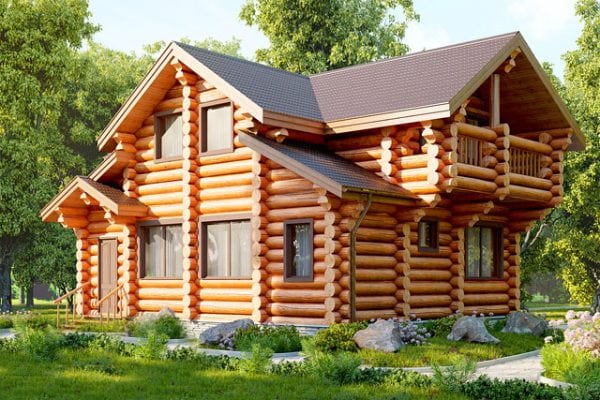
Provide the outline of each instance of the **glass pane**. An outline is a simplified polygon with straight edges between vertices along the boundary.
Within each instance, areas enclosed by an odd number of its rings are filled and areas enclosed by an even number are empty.
[[[231,224],[231,276],[238,277],[247,277],[251,276],[251,226],[249,221],[232,221]]]
[[[424,222],[419,222],[419,234],[418,238],[420,247],[433,247],[431,241],[431,224],[432,223],[423,221]]]
[[[223,223],[209,224],[207,227],[206,249],[207,253],[207,276],[217,276],[222,277],[229,276],[227,268],[229,255],[228,246],[229,222]]]
[[[493,271],[494,248],[493,243],[493,232],[491,228],[483,227],[481,230],[481,258],[482,256],[481,265],[481,277],[492,277]]]
[[[161,227],[148,227],[146,229],[144,253],[145,271],[145,277],[162,277],[162,270],[161,266],[162,262],[161,252],[162,244],[162,240]]]
[[[311,258],[311,244],[312,238],[310,235],[310,224],[296,224],[291,227],[290,232],[292,236],[292,249],[293,253],[292,264],[290,267],[289,276],[304,277],[310,277],[312,269]]]
[[[182,229],[180,225],[174,225],[172,226],[166,226],[166,255],[165,259],[166,263],[166,277],[171,277],[178,278],[182,276]]]
[[[479,277],[480,255],[480,228],[475,227],[473,228],[467,228],[467,263],[468,261],[467,270],[467,277]]]
[[[231,127],[232,120],[231,111],[231,106],[228,104],[209,108],[205,111],[206,121],[206,151],[225,149],[231,147],[232,136]]]
[[[175,115],[171,116],[164,117],[164,122],[165,130],[161,137],[161,158],[181,156],[183,147],[182,140],[183,133],[182,132],[182,120],[180,115]]]

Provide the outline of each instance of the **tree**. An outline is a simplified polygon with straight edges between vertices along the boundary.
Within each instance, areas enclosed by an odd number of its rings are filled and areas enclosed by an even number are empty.
[[[229,41],[220,41],[211,37],[209,37],[203,40],[195,40],[185,37],[179,40],[180,42],[224,54],[239,58],[245,58],[240,54],[241,46],[241,40],[233,36]],[[158,41],[144,46],[144,53],[141,58],[150,65],[161,51],[166,47],[167,43],[164,41]]]
[[[333,0],[329,1],[313,0],[247,0],[240,13],[240,18],[248,25],[258,27],[270,41],[270,47],[256,51],[256,60],[296,73],[311,74],[342,67],[372,61],[386,57],[402,55],[408,51],[408,47],[401,42],[405,34],[407,21],[419,19],[413,8],[412,0]],[[399,21],[391,12],[401,7],[405,20]]]
[[[600,4],[595,0],[579,0],[576,6],[576,13],[582,20],[584,24],[583,30],[577,42],[579,48],[564,55],[566,63],[564,86],[554,78],[554,83],[574,115],[586,137],[586,147],[584,151],[568,153],[565,162],[565,196],[562,205],[550,215],[527,236],[522,244],[524,271],[534,269],[547,268],[560,273],[573,299],[581,303],[593,303],[599,310],[600,286],[600,187],[598,183],[600,179],[600,43],[599,39],[600,25]]]
[[[74,72],[73,59],[83,40],[90,37],[97,29],[89,20],[88,3],[84,0],[0,0],[0,117],[0,310],[11,310],[11,268],[15,254],[27,244],[33,228],[39,222],[37,214],[42,205],[50,198],[62,179],[82,170],[86,166],[83,157],[79,156],[59,128],[62,104],[68,93],[65,82],[69,82]]]

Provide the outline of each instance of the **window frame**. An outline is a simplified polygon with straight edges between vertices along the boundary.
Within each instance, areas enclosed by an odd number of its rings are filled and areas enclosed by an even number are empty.
[[[311,218],[306,218],[302,219],[284,220],[284,281],[287,282],[310,282],[314,281],[314,220]],[[296,225],[303,225],[305,224],[309,224],[310,248],[310,255],[309,253],[311,267],[309,276],[290,275],[290,271],[292,267],[293,255],[293,243],[287,229]]]
[[[439,220],[431,218],[424,218],[419,221],[417,228],[417,244],[419,253],[439,253]],[[422,223],[429,224],[433,224],[431,230],[430,234],[430,238],[434,246],[421,246],[421,229],[420,227]]]
[[[252,279],[252,261],[250,265],[250,276],[216,276],[208,275],[208,263],[207,257],[208,255],[206,241],[208,237],[207,230],[207,226],[213,224],[229,222],[237,222],[246,220],[250,222],[252,217],[252,213],[231,213],[233,214],[221,215],[207,215],[199,217],[199,238],[198,245],[200,250],[199,255],[199,261],[200,265],[199,270],[201,279],[214,280],[248,280]],[[250,228],[250,235],[252,235],[252,225]],[[231,265],[229,265],[227,269],[231,270]],[[232,259],[229,256],[229,261]]]
[[[201,156],[216,155],[230,153],[234,151],[234,143],[233,132],[234,126],[233,117],[234,109],[233,102],[228,99],[219,99],[203,103],[199,107],[199,119],[198,123],[199,129],[198,151]],[[222,106],[229,105],[230,110],[229,129],[228,127],[231,137],[229,146],[222,149],[206,150],[208,137],[207,132],[207,121],[206,114],[208,109]]]
[[[493,256],[493,274],[489,277],[481,277],[481,271],[482,267],[481,262],[482,257],[481,252],[482,252],[481,239],[481,229],[480,230],[480,243],[479,250],[480,254],[479,271],[479,276],[468,276],[468,270],[469,261],[468,258],[468,250],[469,246],[468,241],[468,231],[469,227],[465,228],[464,236],[465,246],[464,256],[465,262],[465,280],[479,281],[486,280],[502,280],[504,279],[503,275],[504,271],[503,265],[504,261],[504,246],[503,239],[504,241],[503,225],[489,224],[481,223],[483,224],[477,224],[472,227],[473,228],[490,228],[492,232],[492,238],[493,242],[492,244],[494,253]]]
[[[154,120],[154,162],[159,163],[178,160],[183,160],[183,143],[181,150],[181,155],[165,157],[162,157],[162,145],[161,140],[162,136],[165,132],[165,121],[167,117],[176,116],[182,116],[183,111],[181,108],[159,112],[153,114]],[[182,120],[181,126],[182,144],[183,142],[183,119]],[[160,153],[161,157],[158,157]]]
[[[146,276],[145,250],[146,246],[145,242],[148,228],[155,227],[165,227],[164,232],[166,232],[166,226],[175,226],[179,225],[182,229],[183,234],[183,220],[179,218],[171,218],[169,219],[163,219],[140,222],[136,224],[137,235],[138,253],[137,261],[138,263],[138,278],[146,280],[177,280],[182,279],[182,276],[177,277],[170,277],[166,276],[166,240],[162,240],[165,245],[161,250],[162,266],[165,276],[151,277]],[[182,275],[183,275],[183,256],[182,258]]]

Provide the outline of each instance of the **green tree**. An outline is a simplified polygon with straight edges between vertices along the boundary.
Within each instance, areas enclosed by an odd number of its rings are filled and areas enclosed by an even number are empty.
[[[256,60],[296,73],[311,74],[346,66],[368,62],[386,57],[402,55],[408,51],[408,47],[402,43],[408,20],[418,20],[418,15],[414,12],[412,0],[333,0],[329,1],[313,0],[247,0],[240,13],[240,19],[250,26],[257,26],[270,41],[270,47],[256,51]],[[404,20],[398,20],[393,11],[402,9]]]
[[[73,175],[85,168],[85,160],[78,155],[59,127],[62,105],[68,94],[65,83],[72,79],[74,55],[84,39],[89,38],[97,29],[89,20],[88,3],[83,0],[0,0],[0,108],[0,309],[8,311],[11,307],[11,268],[15,254],[26,246],[39,220],[37,215],[41,207],[51,196],[64,177]]]
[[[241,46],[241,40],[233,36],[230,40],[222,41],[209,37],[203,40],[195,40],[185,37],[179,40],[180,42],[224,54],[239,58],[245,58],[240,54]],[[144,62],[148,63],[148,67],[152,63],[158,54],[166,47],[167,43],[166,41],[158,41],[144,46],[144,53],[141,58]]]
[[[545,268],[556,271],[561,275],[573,300],[586,304],[593,303],[597,310],[600,296],[600,184],[600,102],[600,5],[597,0],[579,0],[576,6],[576,14],[581,18],[584,25],[576,50],[568,52],[563,56],[566,62],[564,87],[554,78],[554,83],[579,123],[586,139],[585,151],[577,152],[568,152],[565,162],[565,196],[561,207],[554,211],[525,238],[523,249],[523,261],[524,271]]]

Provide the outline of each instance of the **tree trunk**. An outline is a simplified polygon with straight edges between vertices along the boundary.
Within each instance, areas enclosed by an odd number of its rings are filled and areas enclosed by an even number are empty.
[[[592,313],[600,312],[600,287],[598,287],[595,292],[593,296],[592,303]]]
[[[21,305],[25,304],[25,289],[22,285],[20,288],[19,297],[19,304]]]
[[[11,267],[10,269],[11,264],[8,256],[3,258],[0,263],[0,311],[5,312],[12,312],[12,296]]]
[[[26,304],[26,308],[32,308],[34,305],[34,284],[33,280],[29,282],[26,292],[27,292]]]

